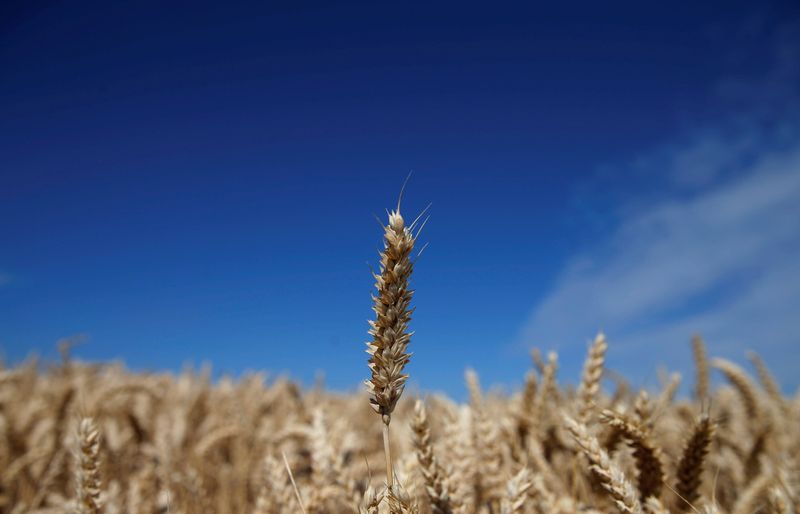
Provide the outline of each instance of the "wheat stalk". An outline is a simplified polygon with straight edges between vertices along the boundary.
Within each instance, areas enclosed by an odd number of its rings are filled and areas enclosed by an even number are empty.
[[[523,468],[508,481],[506,490],[506,494],[501,509],[501,514],[520,514],[524,513],[525,500],[527,499],[528,490],[532,487],[532,480],[530,472],[527,468]]]
[[[452,509],[448,488],[443,476],[442,470],[434,455],[426,409],[422,401],[417,400],[415,407],[415,414],[411,424],[414,435],[414,442],[418,460],[425,484],[425,490],[431,505],[434,514],[452,514]]]
[[[748,358],[756,368],[760,383],[775,407],[779,409],[781,414],[786,414],[785,403],[778,382],[772,374],[767,366],[758,354],[754,352],[748,352]]]
[[[712,360],[712,366],[720,370],[729,382],[733,385],[740,397],[748,418],[751,422],[762,421],[761,410],[759,405],[757,389],[753,382],[744,370],[734,363],[725,359],[717,358]]]
[[[709,369],[706,348],[702,338],[698,335],[694,335],[691,341],[696,370],[695,396],[698,400],[702,401],[709,397]]]
[[[596,404],[596,400],[599,390],[600,383],[603,373],[605,358],[605,354],[608,346],[603,333],[599,333],[590,347],[584,366],[582,378],[578,391],[578,403],[577,421],[581,423],[587,423]]]
[[[766,473],[762,473],[746,487],[739,497],[734,506],[731,514],[751,514],[757,511],[760,503],[768,491],[773,482],[773,477]]]
[[[89,418],[82,418],[79,423],[78,432],[77,470],[78,484],[77,492],[78,498],[78,508],[81,514],[98,514],[101,510],[100,500],[101,484],[99,466],[100,435],[93,419]]]
[[[648,433],[624,415],[608,410],[601,412],[601,419],[622,434],[633,450],[638,472],[638,486],[642,500],[651,497],[659,498],[664,479],[663,467],[661,461],[661,451],[654,443]]]
[[[693,430],[684,447],[677,469],[677,482],[675,488],[680,500],[678,509],[681,513],[686,510],[699,499],[702,476],[704,465],[715,430],[715,425],[708,415],[703,415],[695,424]]]
[[[564,420],[568,430],[589,461],[592,469],[595,473],[603,487],[607,491],[617,507],[622,514],[642,514],[642,507],[633,487],[619,468],[612,462],[607,453],[603,450],[595,437],[590,435],[585,425],[579,423],[565,415]]]
[[[393,484],[393,475],[389,436],[389,427],[392,413],[402,393],[408,376],[402,372],[411,357],[407,350],[411,335],[408,329],[412,311],[410,305],[413,293],[409,286],[413,265],[410,257],[415,241],[410,228],[406,226],[399,209],[390,213],[388,223],[384,228],[384,249],[381,254],[380,273],[375,274],[377,294],[373,297],[376,320],[370,321],[372,340],[368,343],[369,363],[371,378],[366,383],[371,395],[370,402],[373,408],[381,417],[384,425],[383,435],[386,458],[386,469],[387,483],[390,490]]]

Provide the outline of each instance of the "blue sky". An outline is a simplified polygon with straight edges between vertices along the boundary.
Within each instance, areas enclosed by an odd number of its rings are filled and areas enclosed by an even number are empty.
[[[284,372],[309,384],[320,370],[331,387],[351,389],[368,375],[364,347],[380,230],[374,218],[394,203],[405,176],[413,169],[403,208],[410,215],[433,203],[423,239],[430,244],[416,267],[412,387],[459,393],[464,367],[475,367],[486,384],[518,385],[529,364],[527,349],[534,345],[560,352],[563,380],[577,379],[588,339],[603,328],[611,341],[610,365],[642,386],[656,386],[659,364],[691,376],[688,337],[701,331],[714,354],[740,360],[748,349],[758,350],[789,390],[797,387],[800,295],[800,14],[797,3],[710,2],[662,5],[577,3],[563,6],[397,5],[368,3],[222,4],[197,2],[190,9],[158,2],[3,3],[0,25],[0,350],[13,363],[34,352],[54,359],[57,339],[82,335],[74,354],[88,360],[122,359],[133,369],[179,369],[184,364],[209,362],[221,373],[253,369]]]

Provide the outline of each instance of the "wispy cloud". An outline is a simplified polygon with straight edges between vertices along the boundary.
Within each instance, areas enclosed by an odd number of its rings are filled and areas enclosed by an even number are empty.
[[[6,273],[0,272],[0,287],[5,285],[11,282],[12,279],[10,275]]]
[[[522,331],[521,340],[580,346],[599,329],[605,330],[613,340],[627,372],[650,373],[657,362],[680,367],[688,364],[687,340],[693,332],[702,332],[715,352],[739,357],[747,347],[760,351],[787,382],[795,386],[797,379],[790,376],[794,363],[785,361],[800,346],[800,332],[797,320],[800,310],[800,130],[790,113],[795,110],[796,97],[786,98],[783,107],[793,107],[779,116],[765,116],[756,109],[727,122],[688,135],[638,158],[629,168],[631,173],[657,174],[666,191],[642,201],[634,196],[618,208],[625,215],[603,240],[582,254],[573,256],[550,292],[533,310]]]
[[[661,359],[675,366],[684,362],[669,349],[678,345],[680,353],[688,355],[686,341],[694,331],[704,334],[714,350],[741,355],[745,348],[756,348],[780,366],[780,356],[792,355],[800,343],[797,319],[800,312],[800,146],[790,151],[762,156],[742,176],[714,187],[693,199],[664,201],[623,222],[608,240],[587,254],[574,257],[550,294],[536,307],[524,329],[524,339],[582,343],[598,329],[606,330],[628,357],[650,369]],[[788,365],[781,374],[789,373]]]

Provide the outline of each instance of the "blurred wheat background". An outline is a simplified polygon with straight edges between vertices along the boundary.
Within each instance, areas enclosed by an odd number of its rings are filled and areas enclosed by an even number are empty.
[[[523,390],[510,395],[493,394],[482,389],[476,372],[466,373],[469,401],[461,404],[444,396],[402,397],[393,416],[394,502],[388,501],[380,423],[370,408],[367,394],[337,394],[319,389],[303,389],[289,380],[256,374],[213,382],[207,373],[186,371],[178,375],[132,373],[121,366],[84,364],[67,359],[42,371],[34,361],[0,374],[0,501],[4,512],[160,513],[431,512],[496,513],[667,512],[794,513],[800,500],[800,397],[783,396],[758,356],[751,355],[759,381],[728,360],[706,361],[702,340],[694,339],[697,373],[688,377],[695,391],[690,398],[675,398],[682,376],[673,373],[658,390],[638,390],[615,374],[616,385],[605,394],[599,387],[607,345],[602,334],[592,343],[578,389],[558,387],[558,357],[553,352],[544,359],[536,352]],[[710,365],[718,369],[728,382],[709,390]]]

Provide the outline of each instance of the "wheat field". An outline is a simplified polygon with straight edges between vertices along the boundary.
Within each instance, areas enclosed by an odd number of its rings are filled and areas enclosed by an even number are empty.
[[[0,371],[0,511],[7,513],[353,513],[487,513],[492,514],[607,513],[793,513],[800,504],[800,398],[785,396],[758,355],[748,355],[755,372],[752,376],[730,360],[707,357],[703,339],[695,336],[685,350],[693,352],[696,369],[688,371],[691,395],[678,395],[682,376],[674,374],[657,390],[637,390],[604,367],[606,353],[613,350],[600,333],[589,346],[581,377],[559,377],[557,354],[534,352],[523,390],[510,394],[486,393],[476,371],[465,371],[466,404],[436,394],[422,399],[403,395],[411,342],[412,282],[416,243],[424,221],[405,222],[397,207],[384,227],[384,246],[379,269],[375,274],[374,318],[369,329],[364,392],[338,394],[317,388],[304,389],[286,378],[269,379],[263,374],[213,381],[207,372],[132,373],[119,364],[93,365],[74,361],[65,350],[62,363],[46,365],[33,361]],[[726,379],[712,389],[712,372]],[[606,377],[613,378],[613,388],[600,386]],[[577,388],[560,385],[577,381]]]

